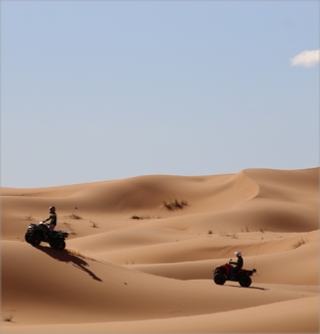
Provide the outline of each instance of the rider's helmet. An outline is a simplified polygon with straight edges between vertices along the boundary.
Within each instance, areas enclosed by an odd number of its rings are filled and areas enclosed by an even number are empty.
[[[55,210],[55,206],[51,206],[50,208],[49,206],[49,211],[50,211],[54,212]]]
[[[239,257],[243,254],[239,251],[235,251],[237,252],[233,253]]]

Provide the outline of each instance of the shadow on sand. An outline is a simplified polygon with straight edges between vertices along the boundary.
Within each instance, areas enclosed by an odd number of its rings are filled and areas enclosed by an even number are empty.
[[[251,289],[255,289],[265,291],[269,290],[269,289],[261,287],[254,286],[246,287],[248,288],[244,287],[239,286],[241,285],[236,285],[226,284],[226,286],[236,288],[240,288]]]
[[[102,280],[98,277],[91,271],[87,268],[89,266],[88,263],[81,258],[71,254],[66,251],[66,250],[62,251],[56,250],[48,247],[40,246],[34,247],[42,251],[53,258],[62,262],[69,263],[70,263],[77,268],[85,272],[95,280],[98,281],[102,282]]]

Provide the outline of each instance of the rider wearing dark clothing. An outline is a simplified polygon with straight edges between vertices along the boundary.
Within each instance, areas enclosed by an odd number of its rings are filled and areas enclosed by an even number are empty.
[[[50,220],[49,227],[49,228],[50,233],[55,227],[57,223],[57,214],[55,212],[55,207],[53,206],[52,205],[49,209],[50,216],[45,220],[42,222],[45,222],[49,220]]]
[[[238,251],[233,254],[236,254],[238,259],[237,262],[230,262],[228,263],[232,264],[236,266],[232,268],[232,275],[235,276],[238,272],[238,271],[242,269],[244,261],[243,260],[241,252]]]

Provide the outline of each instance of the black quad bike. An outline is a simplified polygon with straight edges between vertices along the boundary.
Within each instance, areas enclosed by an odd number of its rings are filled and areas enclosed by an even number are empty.
[[[234,267],[230,264],[231,260],[230,261],[230,262],[220,266],[216,268],[213,272],[213,279],[215,283],[219,285],[223,285],[227,280],[238,282],[243,287],[248,287],[251,285],[252,281],[250,276],[252,276],[256,271],[256,269],[250,270],[242,269],[237,272],[235,276],[232,275],[232,271],[230,270]]]
[[[63,251],[66,245],[64,239],[68,237],[68,233],[60,230],[50,232],[48,227],[45,223],[41,222],[37,224],[31,223],[28,227],[25,236],[25,240],[29,243],[34,246],[38,246],[41,242],[45,242],[49,243],[52,248]]]

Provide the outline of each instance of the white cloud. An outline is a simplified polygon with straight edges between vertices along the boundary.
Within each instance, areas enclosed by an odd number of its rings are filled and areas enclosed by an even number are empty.
[[[304,51],[290,59],[292,67],[293,66],[299,66],[308,67],[312,67],[319,63],[320,63],[320,51],[319,49],[317,50],[308,50]]]

